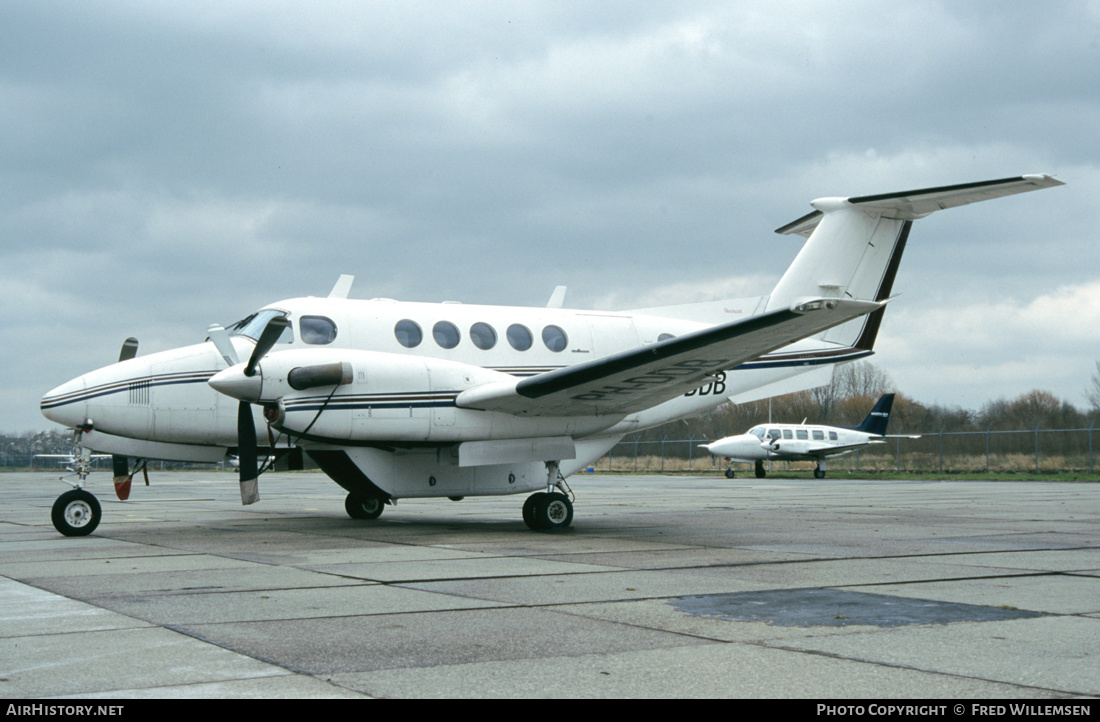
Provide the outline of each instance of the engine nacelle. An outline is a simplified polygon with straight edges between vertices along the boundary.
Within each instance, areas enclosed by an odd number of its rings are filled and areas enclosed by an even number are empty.
[[[354,350],[304,349],[271,353],[263,358],[253,377],[245,376],[245,364],[241,363],[214,376],[209,385],[231,397],[264,405],[266,418],[272,426],[294,437],[336,442],[385,440],[409,442],[452,439],[457,415],[463,414],[463,433],[489,431],[490,418],[479,422],[476,417],[489,416],[484,412],[455,408],[455,397],[467,389],[487,383],[514,382],[514,377],[477,366],[427,357]]]

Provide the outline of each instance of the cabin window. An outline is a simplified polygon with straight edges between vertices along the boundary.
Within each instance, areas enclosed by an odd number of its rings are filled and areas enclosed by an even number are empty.
[[[565,333],[559,326],[549,325],[544,328],[542,332],[542,338],[547,348],[554,352],[561,352],[567,347],[568,341]]]
[[[783,429],[783,438],[788,440],[793,439],[793,434],[792,430],[788,429]]]
[[[533,341],[533,337],[530,330],[525,326],[518,324],[514,324],[509,326],[506,332],[506,336],[509,343],[513,348],[519,351],[525,351],[531,348]]]
[[[314,345],[323,345],[332,343],[336,339],[337,331],[335,323],[326,317],[314,316],[303,316],[299,321],[299,335],[304,343]]]
[[[813,430],[812,435],[814,440],[824,440],[825,436],[823,430]]]
[[[448,349],[452,349],[456,347],[460,340],[460,333],[457,327],[453,323],[446,321],[440,321],[433,326],[433,337],[437,344],[443,348]]]
[[[807,430],[797,430],[796,435],[797,439],[802,440],[808,440],[809,436]]]
[[[494,347],[497,342],[497,334],[493,327],[483,322],[479,322],[472,325],[470,329],[470,337],[475,346],[483,350],[488,350]]]
[[[397,340],[401,345],[407,348],[412,348],[416,347],[422,342],[423,334],[420,326],[411,320],[406,319],[398,322],[395,326],[394,332]]]
[[[830,440],[834,441],[838,440],[838,436],[836,432],[831,430],[828,434]]]

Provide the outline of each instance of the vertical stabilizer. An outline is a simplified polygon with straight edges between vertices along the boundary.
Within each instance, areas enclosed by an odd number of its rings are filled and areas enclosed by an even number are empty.
[[[896,395],[892,393],[882,395],[871,411],[858,426],[854,427],[855,430],[881,436],[885,435],[893,402]]]

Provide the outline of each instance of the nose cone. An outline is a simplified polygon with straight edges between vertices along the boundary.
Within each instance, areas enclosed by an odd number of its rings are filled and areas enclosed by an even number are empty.
[[[750,434],[743,434],[724,438],[707,445],[708,451],[717,456],[745,459],[756,459],[763,458],[765,454],[759,438]]]
[[[217,391],[230,397],[251,402],[255,402],[260,399],[262,390],[262,376],[259,372],[250,377],[244,374],[245,364],[239,364],[222,371],[210,378],[208,382],[211,387]]]
[[[87,408],[85,393],[87,386],[85,377],[81,376],[66,383],[50,391],[43,396],[40,403],[40,409],[46,418],[57,423],[70,427],[75,427],[83,424],[86,418]]]

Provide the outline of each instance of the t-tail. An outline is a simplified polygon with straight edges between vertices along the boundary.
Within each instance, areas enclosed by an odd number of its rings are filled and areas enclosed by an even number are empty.
[[[854,430],[880,436],[885,436],[891,410],[895,395],[892,393],[888,393],[881,396],[871,411],[858,426],[854,427]]]
[[[809,298],[835,297],[882,302],[889,299],[896,274],[913,222],[936,211],[985,200],[1064,184],[1050,175],[1038,174],[965,184],[849,198],[821,198],[810,203],[817,210],[776,230],[780,234],[804,235],[809,239],[769,296],[765,310],[789,307]],[[864,317],[835,328],[823,334],[822,339],[850,347],[871,351],[885,308]]]

